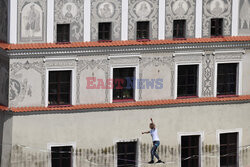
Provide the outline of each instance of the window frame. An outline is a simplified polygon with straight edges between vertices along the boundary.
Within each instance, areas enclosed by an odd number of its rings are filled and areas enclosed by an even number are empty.
[[[56,34],[56,43],[60,43],[58,44],[63,43],[70,43],[70,27],[71,27],[69,23],[64,23],[66,24],[57,24],[56,31],[57,29]],[[63,42],[65,41],[58,41],[58,25],[68,25],[69,27],[68,40],[68,41]]]
[[[174,77],[175,82],[174,95],[174,99],[183,98],[191,98],[189,97],[178,97],[178,70],[178,66],[185,65],[198,65],[198,68],[197,73],[198,71],[197,78],[197,98],[201,97],[202,89],[202,63],[200,62],[179,62],[175,63],[175,79]]]
[[[203,167],[203,160],[204,156],[203,158],[202,144],[204,141],[204,133],[203,131],[199,131],[197,132],[178,132],[178,138],[177,136],[178,145],[182,146],[181,145],[181,141],[183,140],[181,140],[183,136],[200,136],[199,143],[199,166],[202,167]],[[180,148],[179,157],[180,157],[178,161],[178,166],[181,167],[181,161],[182,163],[181,156],[181,150]]]
[[[136,40],[139,41],[149,41],[150,39],[150,30],[151,32],[150,27],[150,21],[137,21],[136,24]],[[147,34],[147,38],[143,38],[145,39],[141,38],[138,38],[138,30],[139,32],[138,28],[138,24],[141,23],[148,23],[148,27],[147,32],[148,30]],[[140,30],[140,32],[143,31],[147,31],[145,30]]]
[[[47,107],[50,105],[48,104],[49,98],[49,72],[52,71],[71,71],[71,88],[70,105],[74,105],[76,104],[75,101],[76,89],[75,82],[76,84],[75,75],[76,77],[75,72],[75,68],[73,67],[71,68],[47,68],[46,71],[46,79],[45,83],[46,81],[45,102],[45,107]],[[61,105],[57,105],[55,106],[59,106]],[[55,60],[57,60],[56,58]],[[62,60],[61,58],[60,60]],[[53,107],[52,105],[51,107]]]
[[[135,76],[134,76],[135,78],[135,82],[136,82],[137,82],[138,78],[139,78],[139,65],[126,65],[122,66],[118,65],[113,65],[112,67],[111,65],[110,72],[110,79],[114,80],[112,79],[114,78],[113,73],[113,69],[116,68],[135,68],[135,72],[134,70]],[[138,101],[138,85],[135,83],[134,91],[134,100],[132,101]],[[110,89],[110,103],[114,103],[113,98],[113,89]],[[119,102],[118,100],[117,102]]]
[[[239,147],[240,149],[242,146],[242,130],[243,132],[242,128],[237,128],[239,129],[226,129],[228,130],[223,129],[219,129],[216,131],[216,135],[217,145],[219,146],[218,149],[219,154],[220,152],[220,136],[221,134],[230,133],[238,133],[238,141],[237,139],[238,143],[236,144],[238,144],[237,153],[238,151],[237,155],[238,153],[237,160],[237,166],[239,166],[239,164],[242,164],[242,157],[240,155]],[[218,166],[220,166],[220,153],[219,155]]]
[[[176,40],[185,40],[186,38],[186,19],[175,19],[177,20],[173,20],[173,39]],[[179,36],[175,37],[174,35],[175,27],[175,22],[180,22],[178,21],[183,21],[184,23],[184,27],[183,28],[184,30],[183,35],[184,33],[183,37],[177,37]]]
[[[50,158],[48,158],[48,167],[52,167],[52,159],[51,161],[52,155],[51,153],[52,147],[58,147],[71,146],[73,151],[72,156],[72,166],[70,167],[76,167],[76,155],[74,154],[76,149],[76,143],[74,142],[71,142],[67,143],[49,143],[48,142],[47,147],[48,152],[49,150]]]
[[[223,32],[224,34],[224,18],[211,18],[210,21],[210,37],[213,38],[219,38],[224,36]],[[214,19],[218,20],[222,20],[221,34],[219,35],[212,35],[212,20],[216,20]],[[218,29],[220,28],[216,28],[216,30]]]
[[[112,22],[99,22],[98,25],[98,41],[101,42],[112,42]],[[109,32],[109,39],[100,39],[100,34],[99,36],[100,32],[100,24],[109,24],[110,25],[109,30],[108,34]],[[104,33],[108,33],[107,32],[103,32],[102,30],[102,36]]]
[[[214,79],[214,97],[226,97],[231,95],[225,95],[226,96],[220,95],[222,96],[217,96],[217,78],[218,68],[218,64],[227,64],[236,63],[238,64],[236,76],[236,95],[232,95],[233,96],[237,96],[242,95],[242,61],[238,60],[232,61],[234,60],[230,60],[226,61],[217,61],[215,62]]]

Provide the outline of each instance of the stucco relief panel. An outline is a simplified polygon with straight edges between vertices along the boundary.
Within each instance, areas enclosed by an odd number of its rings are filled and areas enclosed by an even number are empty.
[[[239,3],[240,3],[239,6],[239,35],[250,35],[250,9],[249,11],[250,7],[250,0],[240,0]]]
[[[46,17],[47,1],[45,0],[21,0],[19,1],[18,2],[18,43],[22,43],[45,42],[46,40]]]
[[[111,22],[112,24],[112,40],[120,40],[121,38],[121,10],[122,12],[121,6],[121,2],[123,1],[117,0],[92,0],[91,5],[91,37],[93,41],[97,41],[98,39],[98,23],[101,22]]]
[[[55,0],[55,9],[54,14],[55,19],[54,32],[58,31],[57,30],[57,24],[70,24],[70,41],[74,42],[83,41],[84,31],[84,15],[83,17],[84,9],[84,0]],[[56,41],[56,33],[54,33],[54,41]]]
[[[186,31],[187,37],[194,37],[195,27],[195,7],[196,3],[195,0],[167,0],[166,3],[166,38],[172,38],[173,32],[173,20],[178,20],[182,19],[186,20]]]
[[[135,40],[136,38],[136,25],[137,21],[150,21],[150,38],[153,39],[157,39],[158,37],[158,14],[159,4],[158,0],[129,0],[129,4],[128,29],[128,39],[131,40]]]
[[[203,37],[207,37],[210,36],[210,31],[211,19],[214,18],[223,18],[223,35],[226,36],[230,36],[231,34],[232,16],[232,0],[204,0],[203,3],[203,27],[202,25],[203,33]]]

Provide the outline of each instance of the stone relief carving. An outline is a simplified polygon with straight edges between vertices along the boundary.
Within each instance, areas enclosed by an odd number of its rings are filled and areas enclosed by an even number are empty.
[[[41,97],[42,95],[41,105],[45,104],[45,96],[44,98],[45,92],[45,70],[44,65],[42,61],[30,63],[29,61],[24,62],[26,63],[16,62],[11,64],[10,67],[10,88],[9,93],[10,105],[13,106],[17,106],[24,100],[26,96],[32,96],[32,87],[29,83],[28,79],[24,78],[23,79],[23,75],[18,73],[20,70],[24,69],[26,70],[33,69],[38,72],[41,76],[42,85],[41,90]]]
[[[159,4],[158,0],[129,0],[129,5],[128,28],[128,39],[131,40],[135,40],[136,38],[136,25],[137,21],[150,21],[150,29],[151,39],[157,39],[158,37],[158,14]]]
[[[97,41],[98,39],[98,23],[101,22],[111,22],[112,24],[112,40],[121,40],[121,10],[122,12],[121,5],[121,1],[119,0],[92,0],[91,5],[92,10],[91,15],[91,36],[92,40]]]
[[[19,35],[18,36],[18,42],[22,43],[23,42],[29,43],[36,42],[45,42],[45,37],[46,21],[46,17],[47,1],[45,0],[19,0],[18,3],[18,31]]]
[[[70,41],[75,42],[83,41],[84,31],[84,18],[83,14],[84,8],[84,0],[55,0],[55,17],[54,15],[55,19],[54,31],[56,32],[57,30],[57,24],[70,24]],[[54,33],[54,40],[56,43],[56,33]]]
[[[239,35],[249,35],[250,33],[250,9],[249,11],[250,7],[250,0],[240,0],[239,9]]]
[[[151,57],[147,58],[143,57],[142,58],[140,61],[140,69],[139,76],[141,80],[143,78],[143,74],[144,70],[147,66],[154,66],[152,67],[164,66],[166,65],[170,67],[171,73],[171,95],[173,98],[174,94],[174,58],[173,60],[172,56],[166,56],[162,57]],[[139,98],[141,101],[142,97],[142,93],[143,89],[139,89]],[[141,83],[140,84],[141,86]]]
[[[80,104],[80,78],[81,72],[85,70],[85,69],[89,69],[93,70],[96,69],[100,69],[104,71],[105,75],[105,80],[108,79],[109,75],[109,61],[106,59],[95,59],[90,60],[79,60],[77,64],[77,83],[76,90],[77,88],[76,103],[79,104]],[[108,102],[109,100],[109,90],[107,89],[105,89],[105,102]]]
[[[213,96],[213,90],[214,84],[213,86],[214,80],[214,57],[210,54],[206,54],[208,55],[203,56],[202,65],[203,68],[202,73],[202,96],[205,97],[209,97]]]
[[[7,41],[7,31],[8,17],[7,13],[8,15],[8,0],[1,0],[0,3],[0,17],[1,15],[0,24],[0,41]]]
[[[229,36],[231,35],[232,13],[232,0],[204,0],[203,3],[203,37],[207,37],[210,36],[210,31],[211,19],[214,18],[223,18],[223,35],[225,36]]]
[[[194,37],[195,27],[195,12],[196,0],[167,0],[166,3],[166,38],[172,38],[173,34],[173,20],[177,20],[184,19],[186,20],[186,31],[187,37]]]

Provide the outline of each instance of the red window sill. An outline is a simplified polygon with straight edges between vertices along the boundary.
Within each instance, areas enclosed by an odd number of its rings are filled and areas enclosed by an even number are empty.
[[[56,44],[60,45],[67,44],[71,44],[71,42],[57,42]]]
[[[151,40],[149,39],[137,39],[137,42],[149,42]]]
[[[239,97],[239,95],[217,95],[218,98],[222,98],[235,97]]]
[[[117,103],[128,102],[135,102],[135,100],[133,99],[123,99],[119,100],[113,100],[113,103]]]
[[[73,105],[49,105],[48,108],[52,108],[65,107],[71,107]]]
[[[100,40],[97,42],[101,43],[112,42],[112,40]]]
[[[194,98],[198,98],[198,96],[179,96],[181,97],[177,97],[177,99],[185,99]]]

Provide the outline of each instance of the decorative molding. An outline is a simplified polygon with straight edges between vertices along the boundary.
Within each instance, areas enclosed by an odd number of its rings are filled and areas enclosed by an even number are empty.
[[[91,3],[91,28],[91,35],[92,41],[97,41],[98,39],[98,23],[101,22],[111,22],[112,24],[112,40],[121,40],[121,13],[122,9],[121,2],[120,0],[92,0]]]
[[[131,40],[135,40],[136,38],[136,25],[137,21],[150,21],[150,35],[151,35],[150,39],[158,39],[158,14],[159,5],[158,0],[129,0],[129,5],[128,30],[128,39]]]
[[[202,68],[203,66],[202,75],[202,96],[205,97],[211,97],[213,96],[213,92],[214,86],[213,88],[214,78],[214,57],[210,54],[208,54],[204,56],[203,57],[202,64],[203,62]]]

